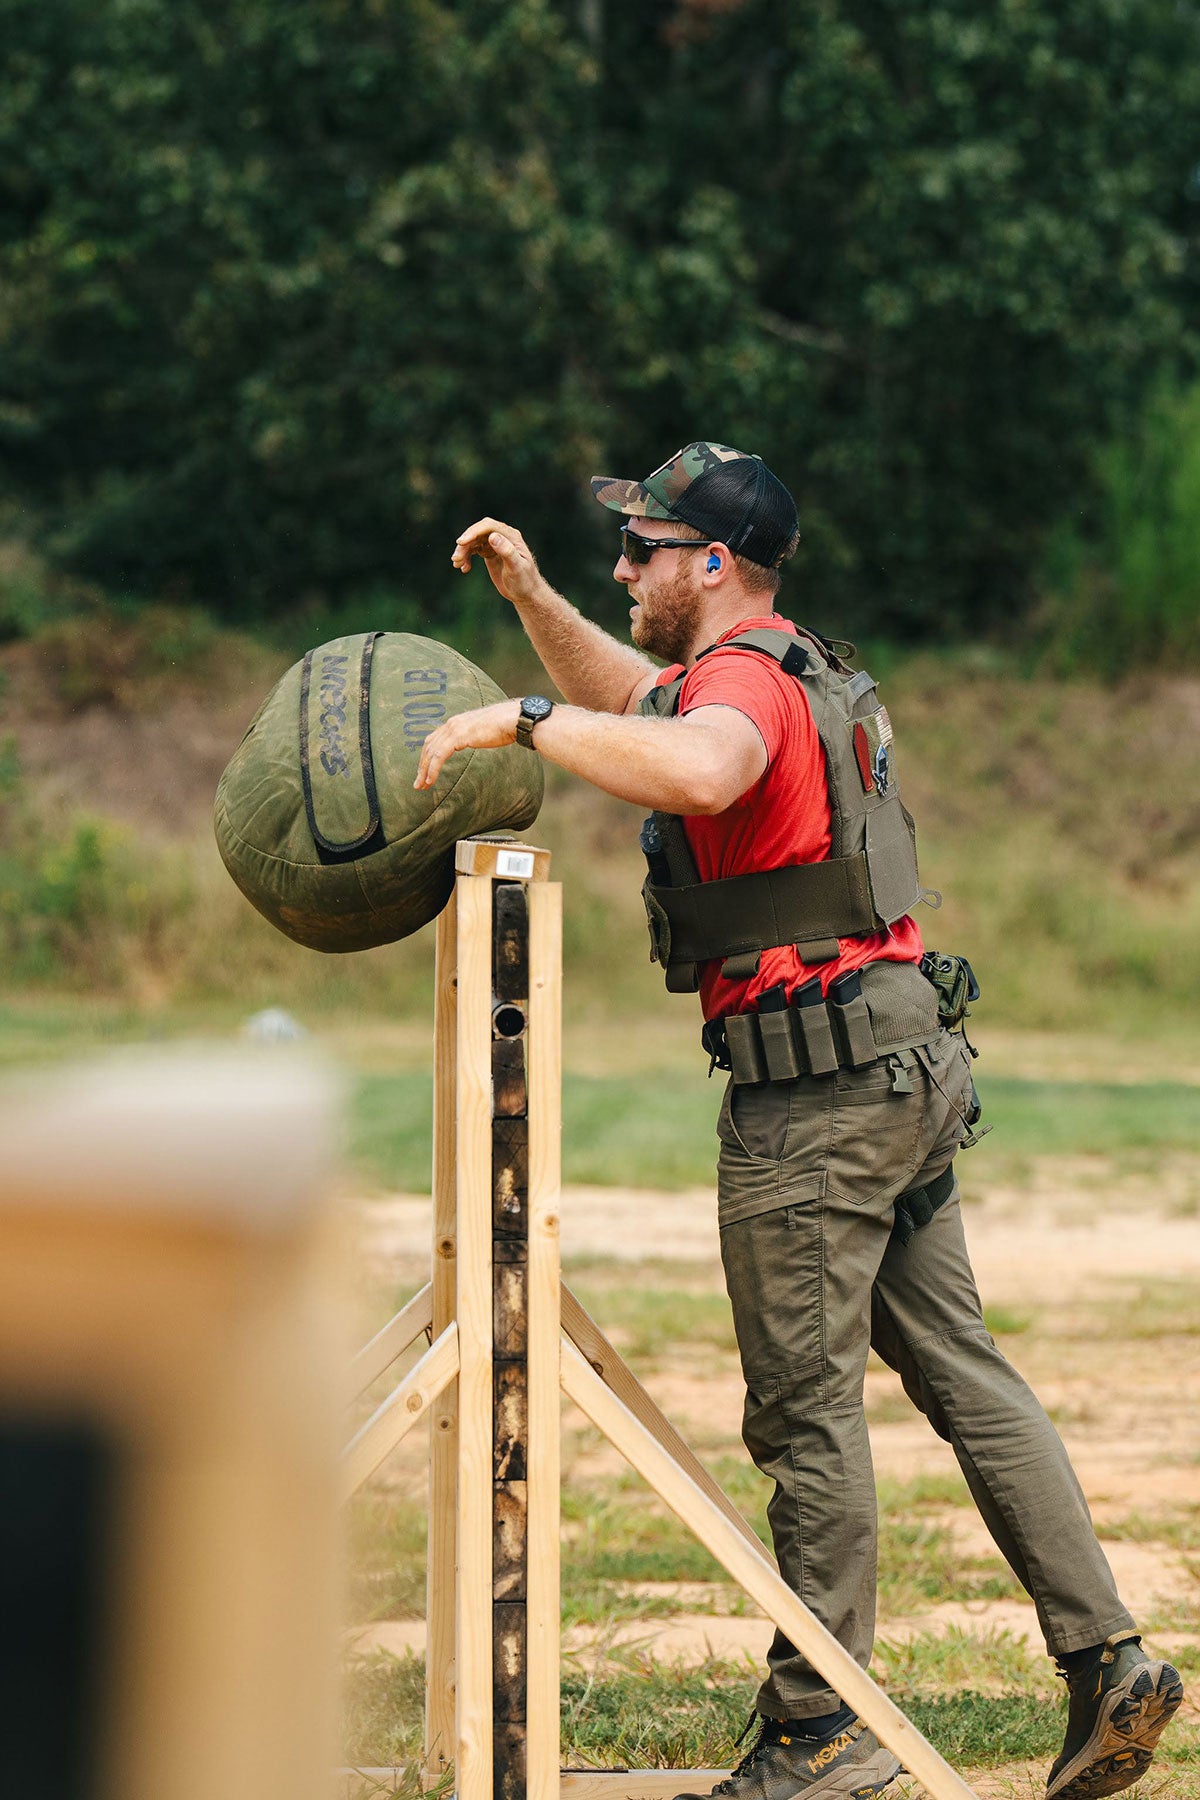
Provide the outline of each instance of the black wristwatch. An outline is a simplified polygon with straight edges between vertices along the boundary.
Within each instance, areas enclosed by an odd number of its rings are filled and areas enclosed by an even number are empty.
[[[520,704],[520,713],[516,728],[516,742],[528,748],[533,748],[532,735],[535,725],[547,717],[553,709],[553,702],[541,695],[531,695],[523,698]]]

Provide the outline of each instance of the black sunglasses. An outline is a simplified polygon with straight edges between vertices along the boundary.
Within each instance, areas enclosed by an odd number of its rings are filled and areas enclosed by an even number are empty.
[[[621,528],[621,540],[622,552],[629,563],[636,566],[646,566],[656,551],[665,548],[684,548],[694,550],[707,548],[707,540],[659,538],[650,538],[633,531],[627,526]]]

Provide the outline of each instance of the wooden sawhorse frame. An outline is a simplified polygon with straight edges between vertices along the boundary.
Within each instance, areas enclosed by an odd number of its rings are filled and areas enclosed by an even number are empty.
[[[567,1395],[928,1791],[933,1800],[976,1800],[965,1783],[788,1587],[764,1546],[559,1278],[561,1091],[561,887],[548,881],[549,853],[530,846],[482,837],[456,846],[456,890],[437,924],[432,1279],[359,1353],[353,1373],[362,1392],[425,1332],[431,1347],[351,1440],[344,1457],[343,1493],[352,1494],[421,1418],[432,1416],[424,1769],[432,1787],[454,1766],[457,1800],[657,1800],[713,1785],[726,1771],[568,1771],[560,1770],[559,1391]]]

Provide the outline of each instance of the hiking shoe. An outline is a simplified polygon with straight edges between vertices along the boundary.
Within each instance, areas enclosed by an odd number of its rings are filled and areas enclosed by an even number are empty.
[[[901,1770],[900,1763],[859,1720],[824,1741],[787,1734],[779,1722],[762,1717],[758,1739],[732,1773],[711,1791],[712,1796],[743,1800],[866,1800],[881,1793]],[[683,1794],[676,1800],[704,1800],[701,1796]]]
[[[1096,1800],[1122,1791],[1144,1775],[1162,1730],[1182,1701],[1183,1689],[1179,1673],[1168,1663],[1148,1660],[1136,1634],[1112,1637],[1084,1666],[1068,1674],[1060,1668],[1068,1684],[1070,1697],[1065,1746],[1048,1775],[1046,1800]]]

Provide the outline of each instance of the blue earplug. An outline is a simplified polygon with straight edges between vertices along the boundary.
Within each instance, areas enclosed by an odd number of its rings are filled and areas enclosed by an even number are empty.
[[[712,553],[708,559],[706,566],[706,572],[713,572],[720,569],[721,565],[721,559],[716,553]]]

